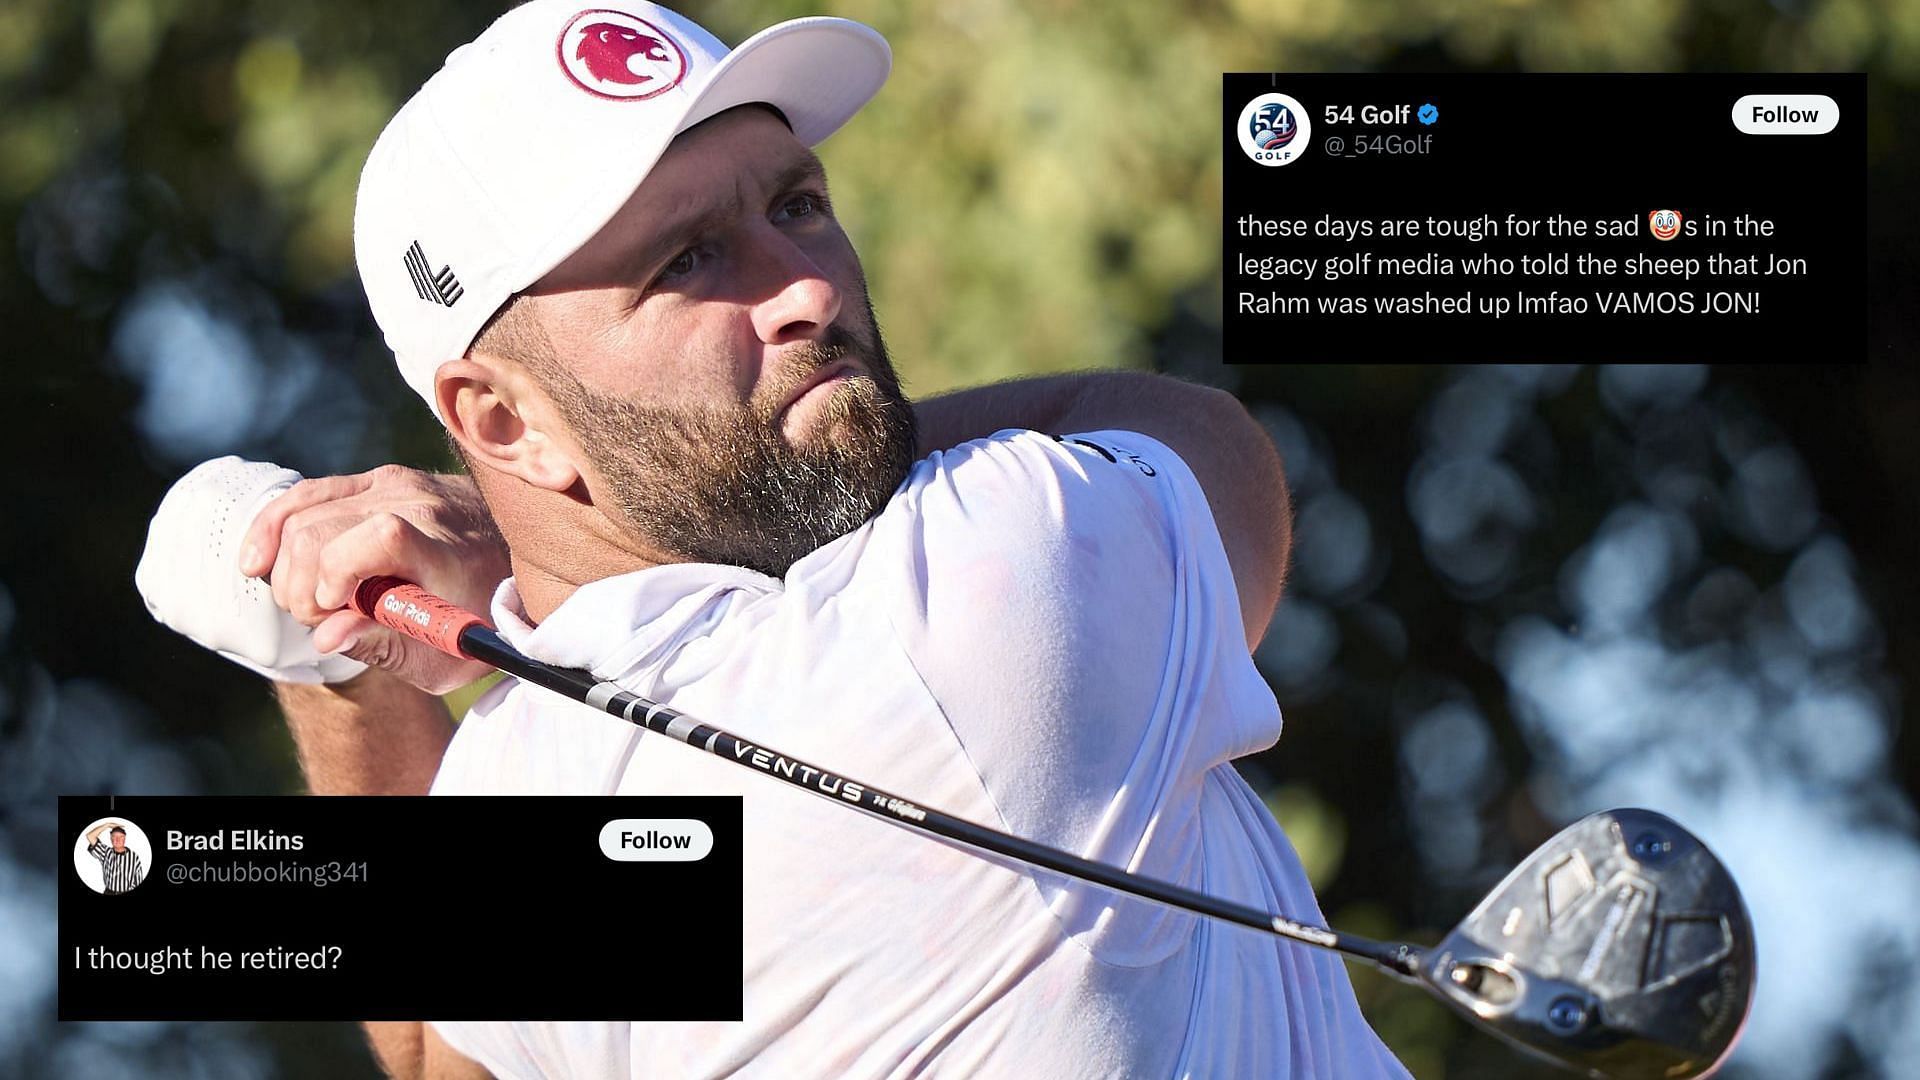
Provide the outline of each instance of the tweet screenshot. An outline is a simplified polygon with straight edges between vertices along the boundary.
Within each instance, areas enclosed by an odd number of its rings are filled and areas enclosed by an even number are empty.
[[[1867,341],[1865,75],[1465,74],[1461,75],[1229,73],[1224,76],[1224,341],[1228,363],[1295,361],[1864,361]]]
[[[381,1019],[738,1020],[741,1014],[741,805],[738,797],[64,797],[60,798],[58,1009],[62,1020],[248,1019],[253,1020]],[[657,992],[605,994],[606,978],[613,969],[647,972]]]

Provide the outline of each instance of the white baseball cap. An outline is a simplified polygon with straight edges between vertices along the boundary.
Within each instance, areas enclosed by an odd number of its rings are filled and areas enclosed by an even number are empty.
[[[678,133],[727,109],[755,101],[777,106],[799,140],[811,147],[828,137],[877,93],[891,69],[891,50],[877,30],[849,20],[816,16],[783,22],[757,33],[731,51],[708,31],[665,7],[627,0],[533,0],[504,14],[474,41],[458,48],[385,127],[370,153],[358,187],[354,228],[356,260],[372,310],[406,382],[435,412],[433,377],[441,363],[463,356],[482,327],[513,294],[533,284],[593,237],[620,210]]]

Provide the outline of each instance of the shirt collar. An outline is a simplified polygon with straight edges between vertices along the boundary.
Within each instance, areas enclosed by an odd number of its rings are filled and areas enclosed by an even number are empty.
[[[616,678],[678,635],[688,622],[728,594],[743,593],[748,601],[781,592],[782,581],[738,566],[706,563],[675,563],[656,566],[580,585],[542,624],[530,624],[513,577],[501,582],[491,604],[492,621],[504,640],[524,654],[545,663],[589,670],[602,679]]]

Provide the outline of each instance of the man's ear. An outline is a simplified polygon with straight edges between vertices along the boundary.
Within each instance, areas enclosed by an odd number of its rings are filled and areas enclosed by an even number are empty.
[[[482,354],[444,362],[435,372],[435,398],[450,435],[465,449],[471,460],[544,489],[561,492],[573,489],[582,479],[570,440],[558,438],[558,413],[523,374]]]

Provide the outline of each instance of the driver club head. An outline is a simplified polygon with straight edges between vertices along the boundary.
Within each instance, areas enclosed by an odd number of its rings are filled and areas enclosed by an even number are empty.
[[[1755,945],[1750,921],[1737,886],[1724,866],[1697,838],[1664,815],[1641,809],[1617,809],[1593,814],[1570,825],[1529,856],[1440,944],[1426,952],[1420,976],[1434,993],[1477,1023],[1524,1050],[1593,1077],[1686,1078],[1709,1072],[1730,1053],[1748,1014],[1755,988]]]

